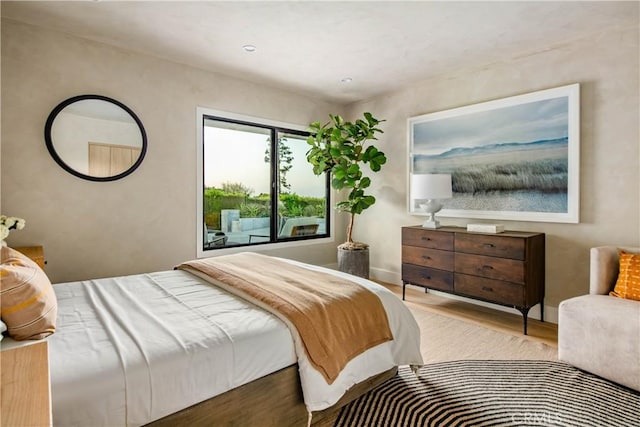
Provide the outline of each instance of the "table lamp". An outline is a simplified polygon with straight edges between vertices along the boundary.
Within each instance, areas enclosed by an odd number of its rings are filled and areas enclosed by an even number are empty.
[[[427,220],[423,223],[422,227],[435,229],[440,227],[440,222],[435,220],[435,214],[441,210],[443,206],[439,200],[452,198],[452,183],[450,174],[411,174],[411,200],[413,204],[417,200],[427,200],[423,203],[419,203],[419,207],[428,214]]]

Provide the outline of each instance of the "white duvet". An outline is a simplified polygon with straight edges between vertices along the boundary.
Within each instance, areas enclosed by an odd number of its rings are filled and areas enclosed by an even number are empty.
[[[419,329],[412,315],[394,294],[373,282],[345,275],[376,293],[386,309],[394,340],[373,348],[351,360],[333,384],[329,385],[304,357],[296,357],[294,340],[286,325],[276,317],[184,271],[178,270],[54,285],[59,307],[56,333],[48,338],[51,379],[53,424],[63,426],[136,426],[145,424],[298,362],[305,402],[310,411],[322,410],[332,405],[353,385],[397,365],[422,364]],[[343,273],[291,261],[301,266],[338,275]]]

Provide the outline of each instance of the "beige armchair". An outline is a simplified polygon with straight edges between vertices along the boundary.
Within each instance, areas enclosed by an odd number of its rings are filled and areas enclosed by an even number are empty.
[[[640,253],[640,248],[607,246],[591,248],[590,271],[590,294],[565,300],[559,305],[558,346],[559,359],[584,370],[636,390],[640,391],[640,301],[636,301],[609,296],[609,292],[614,288],[618,275],[620,248],[630,253]]]

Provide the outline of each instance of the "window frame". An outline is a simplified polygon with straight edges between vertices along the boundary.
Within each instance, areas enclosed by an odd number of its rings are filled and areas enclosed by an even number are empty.
[[[307,236],[291,237],[284,239],[278,239],[277,233],[274,228],[277,220],[277,202],[277,187],[278,171],[273,162],[270,167],[271,191],[271,208],[270,227],[271,235],[268,241],[235,245],[227,247],[204,249],[204,240],[203,213],[204,173],[204,136],[205,120],[210,119],[270,129],[271,150],[274,154],[275,143],[274,132],[304,136],[310,134],[305,126],[223,111],[201,107],[197,107],[196,122],[197,129],[196,158],[196,250],[197,258],[201,258],[221,254],[246,251],[248,247],[256,251],[266,250],[306,245],[323,244],[334,242],[335,211],[331,209],[332,201],[335,197],[334,191],[331,187],[329,174],[326,175],[325,187],[327,196],[325,217],[326,229],[324,234]]]

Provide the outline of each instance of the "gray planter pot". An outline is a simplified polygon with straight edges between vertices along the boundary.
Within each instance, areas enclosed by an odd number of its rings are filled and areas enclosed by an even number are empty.
[[[338,248],[337,257],[338,255],[338,270],[350,274],[368,279],[369,277],[369,249],[350,250]]]

